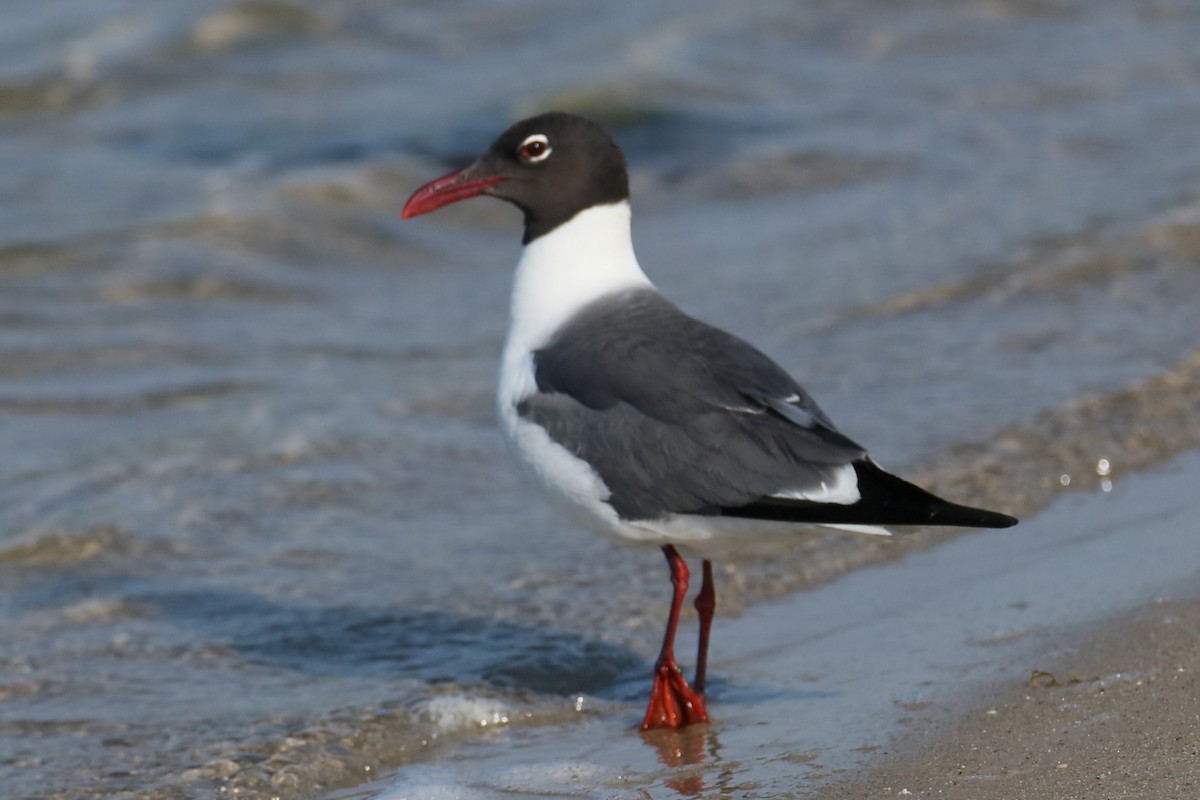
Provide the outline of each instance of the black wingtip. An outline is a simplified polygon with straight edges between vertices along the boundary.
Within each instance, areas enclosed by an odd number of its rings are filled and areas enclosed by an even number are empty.
[[[1014,517],[998,512],[952,503],[881,469],[869,460],[854,462],[861,499],[853,504],[840,504],[778,498],[764,498],[741,507],[720,509],[722,515],[786,522],[821,524],[860,524],[890,526],[939,526],[1001,529],[1015,526],[1019,521]]]
[[[949,502],[926,490],[885,471],[868,459],[854,463],[863,501],[878,506],[884,514],[913,518],[911,522],[894,521],[889,524],[905,524],[989,528],[1007,528],[1016,525],[1019,520],[1009,515],[984,509]]]
[[[928,521],[920,524],[998,529],[1012,527],[1018,523],[1018,519],[1002,513],[941,501],[941,505],[932,505],[930,509],[931,515]]]

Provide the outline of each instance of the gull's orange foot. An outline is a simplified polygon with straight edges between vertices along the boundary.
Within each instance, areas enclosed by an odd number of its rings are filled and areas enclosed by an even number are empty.
[[[649,705],[641,726],[642,731],[661,728],[681,728],[689,725],[709,722],[703,698],[690,687],[677,666],[673,663],[661,663],[656,667]]]

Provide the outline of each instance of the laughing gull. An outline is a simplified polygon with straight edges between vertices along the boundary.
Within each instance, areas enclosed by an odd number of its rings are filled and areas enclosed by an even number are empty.
[[[500,424],[510,450],[552,502],[588,528],[621,541],[658,545],[667,558],[675,591],[642,730],[707,722],[704,689],[709,632],[715,603],[711,558],[770,542],[787,541],[816,528],[834,528],[862,534],[888,535],[887,525],[933,525],[1000,528],[1017,523],[1011,516],[950,503],[881,469],[861,446],[840,432],[812,398],[782,368],[745,341],[688,316],[659,293],[639,266],[631,244],[628,178],[623,153],[601,126],[573,114],[549,113],[521,121],[505,131],[475,163],[420,187],[402,208],[404,220],[480,194],[515,204],[524,214],[523,251],[517,265],[497,397]],[[703,559],[702,588],[695,601],[701,625],[695,681],[689,687],[674,658],[674,638],[690,575],[680,550]]]

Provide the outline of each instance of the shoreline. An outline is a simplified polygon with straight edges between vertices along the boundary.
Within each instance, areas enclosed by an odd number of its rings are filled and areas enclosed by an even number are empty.
[[[988,800],[1019,797],[1035,800],[1070,800],[1074,798],[1153,798],[1164,800],[1195,798],[1200,791],[1200,685],[1195,670],[1200,661],[1200,587],[1192,585],[1175,598],[1159,600],[1088,627],[1077,646],[1057,655],[1039,655],[1029,661],[1028,681],[1002,681],[977,693],[964,712],[960,708],[922,720],[921,727],[899,736],[887,746],[888,754],[869,766],[858,776],[822,786],[812,795],[827,800],[908,796]]]

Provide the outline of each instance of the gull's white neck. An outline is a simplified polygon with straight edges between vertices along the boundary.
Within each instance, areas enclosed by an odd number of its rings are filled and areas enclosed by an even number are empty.
[[[509,357],[522,355],[546,344],[560,326],[585,305],[612,292],[641,286],[653,287],[639,265],[633,250],[630,231],[630,207],[627,200],[610,205],[596,206],[583,210],[570,220],[525,246],[516,269],[512,295],[510,326],[504,354]]]

